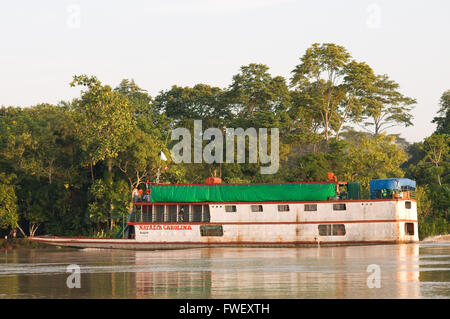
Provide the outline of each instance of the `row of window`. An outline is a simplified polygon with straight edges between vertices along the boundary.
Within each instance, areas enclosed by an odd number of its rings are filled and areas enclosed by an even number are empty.
[[[333,210],[339,211],[346,210],[346,204],[344,203],[336,203],[338,204],[333,204]],[[317,204],[305,204],[304,207],[304,211],[317,211]],[[231,213],[237,212],[237,208],[236,205],[225,205],[225,211]],[[251,211],[254,212],[263,212],[263,205],[251,205]],[[290,207],[291,206],[283,204],[285,205],[277,205],[278,207],[278,211],[281,212],[285,212],[290,211]]]
[[[346,209],[346,204],[344,203],[337,203],[333,204],[333,210],[336,211],[345,211]],[[317,211],[317,204],[305,204],[304,207],[304,211]],[[263,210],[263,206],[261,205],[251,205],[251,211],[254,212],[262,212]],[[235,205],[226,205],[225,207],[225,211],[228,212],[232,213],[233,212],[237,212],[237,209]],[[283,212],[290,211],[290,209],[289,205],[276,205],[278,206],[278,210],[279,212]],[[405,208],[407,209],[411,209],[411,202],[406,200],[405,204]]]
[[[323,224],[318,226],[318,231],[320,236],[346,236],[346,230],[344,224]],[[200,230],[201,236],[223,236],[223,229],[222,225],[201,225]],[[405,235],[414,235],[414,223],[405,223]]]
[[[345,225],[343,224],[324,224],[318,226],[319,234],[321,236],[343,236],[346,234]]]
[[[143,205],[134,210],[129,218],[129,222],[210,222],[210,212],[209,205]]]
[[[130,221],[141,222],[209,222],[210,218],[209,205],[157,205],[151,206],[143,205],[131,215]],[[333,203],[333,211],[346,211],[346,203]],[[226,213],[237,213],[237,205],[225,205],[224,208]],[[290,205],[286,204],[281,204],[276,206],[279,212],[290,212]],[[317,204],[304,204],[304,211],[317,211]],[[251,212],[263,212],[264,210],[263,205],[250,205]],[[406,200],[404,208],[411,209],[411,202]]]
[[[319,236],[343,236],[346,234],[345,225],[343,224],[325,224],[321,225],[318,225]],[[200,226],[200,236],[223,236],[223,229],[222,225],[204,225]]]

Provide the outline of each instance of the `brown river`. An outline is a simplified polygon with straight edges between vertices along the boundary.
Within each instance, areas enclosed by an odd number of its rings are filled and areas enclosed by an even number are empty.
[[[417,244],[307,248],[224,248],[148,251],[49,248],[45,249],[20,249],[0,252],[0,298],[251,298],[446,298],[450,298],[450,243],[422,243]],[[79,268],[79,272],[68,269],[69,264]]]

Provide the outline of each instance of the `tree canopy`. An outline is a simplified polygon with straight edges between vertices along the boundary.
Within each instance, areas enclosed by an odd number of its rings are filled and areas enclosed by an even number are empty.
[[[334,172],[340,180],[359,181],[367,190],[369,179],[406,176],[418,180],[423,216],[439,216],[447,212],[449,199],[449,122],[450,90],[443,93],[440,102],[440,109],[433,122],[437,124],[436,132],[421,143],[410,144],[399,136],[387,134],[390,127],[412,125],[412,110],[415,100],[402,94],[399,84],[384,74],[379,75],[365,62],[355,60],[344,46],[329,43],[316,43],[306,50],[293,70],[290,79],[272,73],[266,64],[251,63],[243,66],[230,78],[230,84],[222,89],[202,82],[191,87],[174,85],[152,97],[132,79],[124,79],[115,87],[101,83],[97,76],[75,75],[69,85],[80,88],[80,96],[70,101],[62,101],[56,105],[41,104],[30,107],[0,107],[0,229],[18,228],[24,236],[40,233],[59,235],[95,235],[107,229],[114,231],[114,222],[129,213],[133,188],[142,188],[147,180],[154,181],[160,171],[162,183],[202,183],[206,177],[217,174],[226,182],[306,182],[327,181],[327,172]],[[215,127],[226,133],[227,128],[279,128],[280,169],[274,174],[260,175],[261,158],[254,163],[225,163],[225,149],[223,163],[188,163],[161,162],[160,151],[168,155],[175,142],[171,140],[171,130],[182,127],[193,133],[194,120],[202,120],[203,129]],[[246,142],[247,160],[250,151]]]

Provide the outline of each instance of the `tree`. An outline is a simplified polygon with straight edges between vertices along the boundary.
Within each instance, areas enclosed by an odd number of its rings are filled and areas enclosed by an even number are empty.
[[[116,161],[118,167],[128,180],[130,187],[130,194],[133,189],[141,184],[146,179],[153,175],[156,175],[157,167],[159,160],[159,153],[162,149],[163,145],[138,128],[135,128],[130,137],[126,141],[126,145],[120,153]]]
[[[371,86],[369,92],[367,99],[367,106],[364,111],[364,120],[366,120],[365,125],[373,128],[372,132],[376,136],[390,128],[401,124],[406,127],[412,125],[412,118],[411,111],[416,100],[405,96],[398,91],[400,85],[389,79],[388,75],[379,75]]]
[[[298,161],[298,165],[295,169],[295,174],[298,180],[313,182],[328,181],[328,172],[332,172],[340,177],[344,175],[345,171],[345,167],[348,160],[348,155],[347,155],[349,143],[345,141],[333,139],[330,142],[329,152],[313,153],[300,157]]]
[[[79,75],[81,76],[74,76],[70,86],[78,85],[86,88],[86,90],[81,92],[81,98],[76,100],[72,103],[75,119],[77,136],[79,139],[82,150],[85,152],[87,161],[91,171],[91,178],[93,182],[95,178],[93,167],[100,161],[105,161],[108,169],[109,178],[111,178],[113,161],[117,157],[122,146],[122,140],[128,138],[136,121],[133,116],[133,108],[128,98],[119,92],[115,91],[108,85],[103,86],[99,80],[93,76]],[[112,218],[113,204],[110,200],[109,214],[110,216],[110,229],[112,230],[114,222]]]
[[[52,184],[55,176],[62,176],[66,174],[67,167],[66,163],[70,163],[70,156],[67,148],[72,142],[73,138],[71,114],[64,108],[47,104],[41,104],[23,111],[28,114],[30,119],[29,128],[31,142],[26,153],[28,158],[28,169],[34,175],[48,179],[48,184]]]
[[[170,90],[161,92],[155,99],[155,107],[162,112],[168,117],[174,120],[175,124],[181,126],[187,126],[187,122],[197,119],[203,120],[205,125],[213,125],[220,126],[226,117],[230,116],[227,108],[223,101],[223,93],[222,89],[204,84],[198,84],[193,87],[181,87],[174,85]]]
[[[20,184],[17,187],[18,191],[17,194],[20,212],[20,224],[19,229],[24,236],[26,236],[26,226],[28,226],[28,232],[29,236],[33,236],[43,223],[51,218],[55,209],[59,209],[56,201],[61,194],[56,184],[43,184],[38,177],[31,175],[27,175],[21,178]]]
[[[351,181],[359,181],[367,188],[370,180],[391,177],[403,177],[404,174],[400,167],[401,164],[407,160],[407,155],[400,147],[395,144],[395,136],[388,136],[381,134],[375,137],[363,137],[358,141],[352,144],[348,151],[348,155],[342,160],[346,163],[345,168],[344,179]]]
[[[133,79],[123,79],[120,83],[114,90],[114,91],[119,93],[126,97],[129,101],[131,105],[133,115],[136,120],[143,116],[152,115],[156,115],[155,107],[154,106],[152,97],[143,89],[138,86]]]
[[[15,192],[14,187],[11,183],[13,175],[8,176],[4,173],[0,173],[0,228],[7,228],[9,227],[14,228],[18,227],[18,223],[17,200]]]
[[[79,85],[85,87],[87,91],[82,91],[81,98],[74,101],[72,105],[75,113],[76,127],[77,135],[84,150],[87,156],[87,160],[91,168],[91,177],[94,181],[93,167],[97,162],[105,160],[107,163],[109,173],[112,169],[112,160],[117,157],[120,150],[121,140],[128,137],[135,122],[133,118],[132,109],[129,101],[125,96],[118,92],[113,91],[109,85],[103,86],[96,77],[89,77],[85,75],[75,76],[70,86]]]
[[[301,58],[301,64],[297,65],[292,72],[291,85],[296,93],[294,108],[302,108],[310,110],[306,112],[296,112],[302,115],[309,114],[310,123],[315,123],[315,130],[319,126],[323,131],[323,135],[327,144],[333,135],[338,138],[346,123],[351,122],[358,123],[362,120],[366,120],[365,126],[374,126],[374,135],[378,135],[388,128],[400,124],[411,125],[411,106],[416,101],[404,96],[398,91],[399,85],[384,75],[376,75],[370,66],[365,63],[352,60],[350,55],[344,47],[329,43],[320,45],[316,43],[311,46]]]
[[[231,106],[233,113],[243,118],[251,117],[254,113],[259,111],[277,113],[287,110],[290,105],[290,97],[289,90],[283,77],[279,76],[272,77],[268,72],[269,67],[263,64],[258,64],[252,63],[240,68],[240,73],[234,75],[232,83],[227,94],[229,100],[227,101]]]
[[[123,218],[129,211],[129,204],[130,198],[128,195],[128,184],[123,180],[114,181],[111,175],[103,179],[97,179],[92,185],[89,190],[90,194],[94,197],[94,201],[90,203],[88,209],[89,219],[97,225],[97,230],[100,230],[100,225],[107,222],[112,219]],[[111,224],[111,231],[112,229],[112,222]]]
[[[7,172],[22,172],[28,171],[29,163],[30,158],[27,153],[32,143],[32,135],[30,131],[30,123],[32,120],[28,113],[20,108],[8,107],[10,108],[2,108],[2,115],[0,118],[1,123],[0,128],[2,134],[0,135],[2,146],[0,150],[2,168]]]
[[[314,43],[312,47],[307,49],[305,53],[301,58],[301,63],[292,71],[291,86],[303,96],[302,101],[306,104],[299,107],[310,108],[314,113],[314,118],[321,125],[327,145],[331,136],[332,124],[336,117],[342,116],[342,107],[345,96],[345,88],[343,84],[346,70],[346,66],[350,61],[350,55],[344,47],[329,43],[322,44]]]
[[[437,124],[436,133],[441,133],[450,134],[450,90],[446,90],[442,95],[440,101],[440,108],[438,112],[438,116],[434,117],[432,123],[436,123]]]
[[[443,211],[445,219],[439,222],[445,222],[448,217],[448,208],[450,205],[450,174],[448,174],[450,165],[449,161],[450,157],[450,136],[448,133],[448,114],[450,91],[447,91],[442,95],[440,104],[441,106],[437,116],[432,121],[438,124],[436,131],[422,142],[412,144],[408,149],[410,156],[406,172],[408,177],[415,179],[420,186],[422,194],[417,198],[420,209],[428,215],[433,217],[432,223],[429,227],[434,228],[436,220],[440,218]],[[433,230],[430,234],[435,233]]]
[[[339,116],[334,116],[331,126],[336,135],[336,139],[339,139],[340,133],[344,126],[349,121],[355,122],[359,120],[369,102],[369,95],[370,88],[375,78],[373,70],[365,62],[357,62],[353,60],[346,65],[344,69],[345,75],[342,84],[342,94],[345,94],[342,100],[340,110],[338,108]]]
[[[437,177],[437,183],[442,187],[441,179],[441,175],[446,172],[448,172],[450,155],[450,145],[449,147],[450,135],[448,134],[434,134],[427,138],[426,138],[422,146],[422,150],[425,152],[425,156],[419,165],[422,165],[429,168],[431,175]]]
[[[159,156],[161,151],[168,155],[167,144],[170,135],[170,129],[172,122],[166,115],[161,113],[162,111],[171,113],[174,100],[169,101],[161,96],[164,95],[173,97],[172,92],[167,92],[157,97],[157,102],[153,101],[146,91],[142,89],[132,80],[123,79],[115,91],[127,97],[130,101],[136,123],[128,138],[122,141],[121,150],[116,160],[117,165],[120,170],[125,176],[129,183],[131,190],[140,185],[146,179],[151,179],[156,175],[161,163]],[[190,92],[186,95],[195,94],[197,97],[189,100],[200,100],[206,96],[199,92],[208,92],[213,94],[208,97],[212,98],[213,95],[218,93],[217,89],[202,85],[192,88],[181,88]],[[180,103],[190,107],[189,102],[180,100],[175,104]],[[171,173],[177,168],[171,167]],[[198,98],[197,93],[202,97]],[[183,118],[177,118],[179,121]]]
[[[314,145],[314,151],[318,150],[318,146],[324,138],[320,132],[321,126],[321,119],[317,116],[317,112],[311,107],[311,102],[308,94],[304,94],[304,90],[303,92],[298,91],[291,91],[291,97],[292,105],[287,113],[291,120],[291,125],[287,137],[289,143],[296,146],[309,145]]]

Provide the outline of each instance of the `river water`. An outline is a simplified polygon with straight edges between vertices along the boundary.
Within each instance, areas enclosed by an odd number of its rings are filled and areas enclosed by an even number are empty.
[[[284,298],[450,298],[450,243],[304,248],[215,248],[156,251],[103,250],[99,249],[22,249],[0,252],[0,298]],[[79,265],[79,288],[68,288],[67,281],[76,285],[76,274],[67,272],[67,267],[72,264]]]

